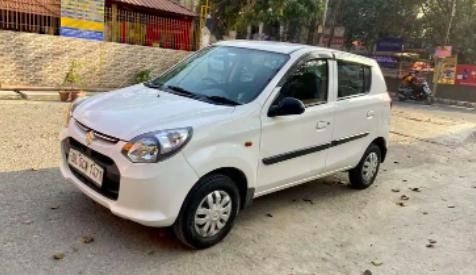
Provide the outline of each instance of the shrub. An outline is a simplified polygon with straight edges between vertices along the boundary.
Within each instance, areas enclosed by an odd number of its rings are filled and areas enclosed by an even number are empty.
[[[138,72],[135,76],[134,81],[135,84],[142,83],[150,80],[151,78],[151,70],[145,69],[147,70],[142,70]]]

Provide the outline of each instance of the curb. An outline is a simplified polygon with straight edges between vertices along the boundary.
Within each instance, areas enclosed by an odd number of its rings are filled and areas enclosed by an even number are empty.
[[[448,105],[452,105],[461,107],[472,108],[476,108],[476,102],[471,102],[455,100],[451,99],[441,98],[434,98],[434,100],[436,103]]]
[[[58,92],[54,91],[55,92],[24,92],[4,91],[0,91],[0,100],[17,100],[40,101],[55,101],[60,102],[59,95],[58,97]],[[80,96],[90,96],[90,95],[98,93],[98,92],[91,93],[89,92],[85,92]]]
[[[472,108],[476,108],[476,102],[472,102],[456,100],[452,99],[443,98],[435,97],[434,100],[435,103],[439,103],[440,104],[456,106],[461,107]],[[396,93],[390,92],[390,95],[392,99],[394,102],[398,101],[398,98]]]

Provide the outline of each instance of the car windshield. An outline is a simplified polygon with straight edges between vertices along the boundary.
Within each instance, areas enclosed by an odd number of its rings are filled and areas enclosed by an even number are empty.
[[[214,104],[231,105],[239,105],[249,103],[257,97],[268,83],[288,60],[289,56],[284,54],[258,50],[224,46],[214,46],[205,49],[178,64],[173,68],[158,78],[147,84],[150,87],[157,87],[169,92],[209,102]]]

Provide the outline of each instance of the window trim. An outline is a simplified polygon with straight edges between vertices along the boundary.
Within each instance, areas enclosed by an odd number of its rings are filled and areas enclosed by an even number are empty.
[[[372,80],[372,74],[373,66],[371,65],[366,64],[354,61],[350,61],[343,59],[335,59],[336,63],[337,75],[337,96],[336,100],[339,101],[350,99],[367,95],[371,92],[372,88],[373,81]],[[364,92],[363,92],[342,97],[339,97],[339,86],[340,80],[338,76],[339,76],[339,62],[345,62],[343,63],[358,65],[363,66],[369,68],[370,72],[370,78],[369,89]],[[365,80],[364,82],[364,90],[366,85]]]
[[[326,61],[327,65],[327,78],[328,76],[327,83],[327,96],[326,101],[322,102],[316,102],[312,103],[304,104],[306,109],[309,108],[329,103],[330,83],[329,79],[330,81],[331,64],[328,60],[335,60],[334,58],[327,56],[320,55],[319,53],[310,52],[305,54],[296,60],[290,67],[280,80],[276,86],[281,88],[288,78],[292,71],[300,62],[304,61],[306,62],[312,60],[322,60]],[[271,105],[268,107],[270,108],[275,105],[275,103],[280,94],[281,90],[280,90],[273,99]]]

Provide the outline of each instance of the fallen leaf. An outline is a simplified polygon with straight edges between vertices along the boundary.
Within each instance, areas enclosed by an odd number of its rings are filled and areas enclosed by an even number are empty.
[[[433,248],[434,246],[434,245],[430,243],[425,246],[428,248]]]
[[[427,215],[429,213],[425,211],[421,213],[424,215]]]
[[[375,260],[371,261],[371,263],[375,266],[379,266],[383,265],[383,262]]]
[[[314,204],[312,200],[310,199],[303,199],[304,202],[307,202],[311,204]]]
[[[56,210],[60,208],[60,206],[58,205],[53,205],[55,206],[51,206],[50,209],[52,210]]]
[[[399,164],[399,162],[397,161],[392,162],[395,164]]]
[[[406,206],[404,202],[396,202],[397,205],[403,207],[405,207]]]
[[[405,179],[403,179],[402,182],[407,182],[407,180]]]
[[[361,274],[366,275],[372,275],[372,272],[370,270],[366,270]]]
[[[410,199],[407,195],[404,194],[400,196],[400,199],[406,201]]]
[[[267,213],[266,216],[271,218],[272,216],[273,218],[273,215],[269,213]]]
[[[449,205],[446,207],[451,208],[455,208],[455,206],[453,205]]]
[[[94,242],[94,238],[90,236],[82,236],[81,239],[82,243],[88,244]]]
[[[437,241],[432,239],[428,239],[429,243],[432,244],[436,244],[437,242]]]
[[[408,188],[412,191],[417,192],[421,192],[421,189],[418,187],[411,187],[413,188]]]
[[[51,257],[55,260],[59,260],[63,259],[65,255],[63,254],[65,253],[57,253],[55,254]]]
[[[392,188],[391,191],[394,192],[400,192],[400,189],[396,188]]]

